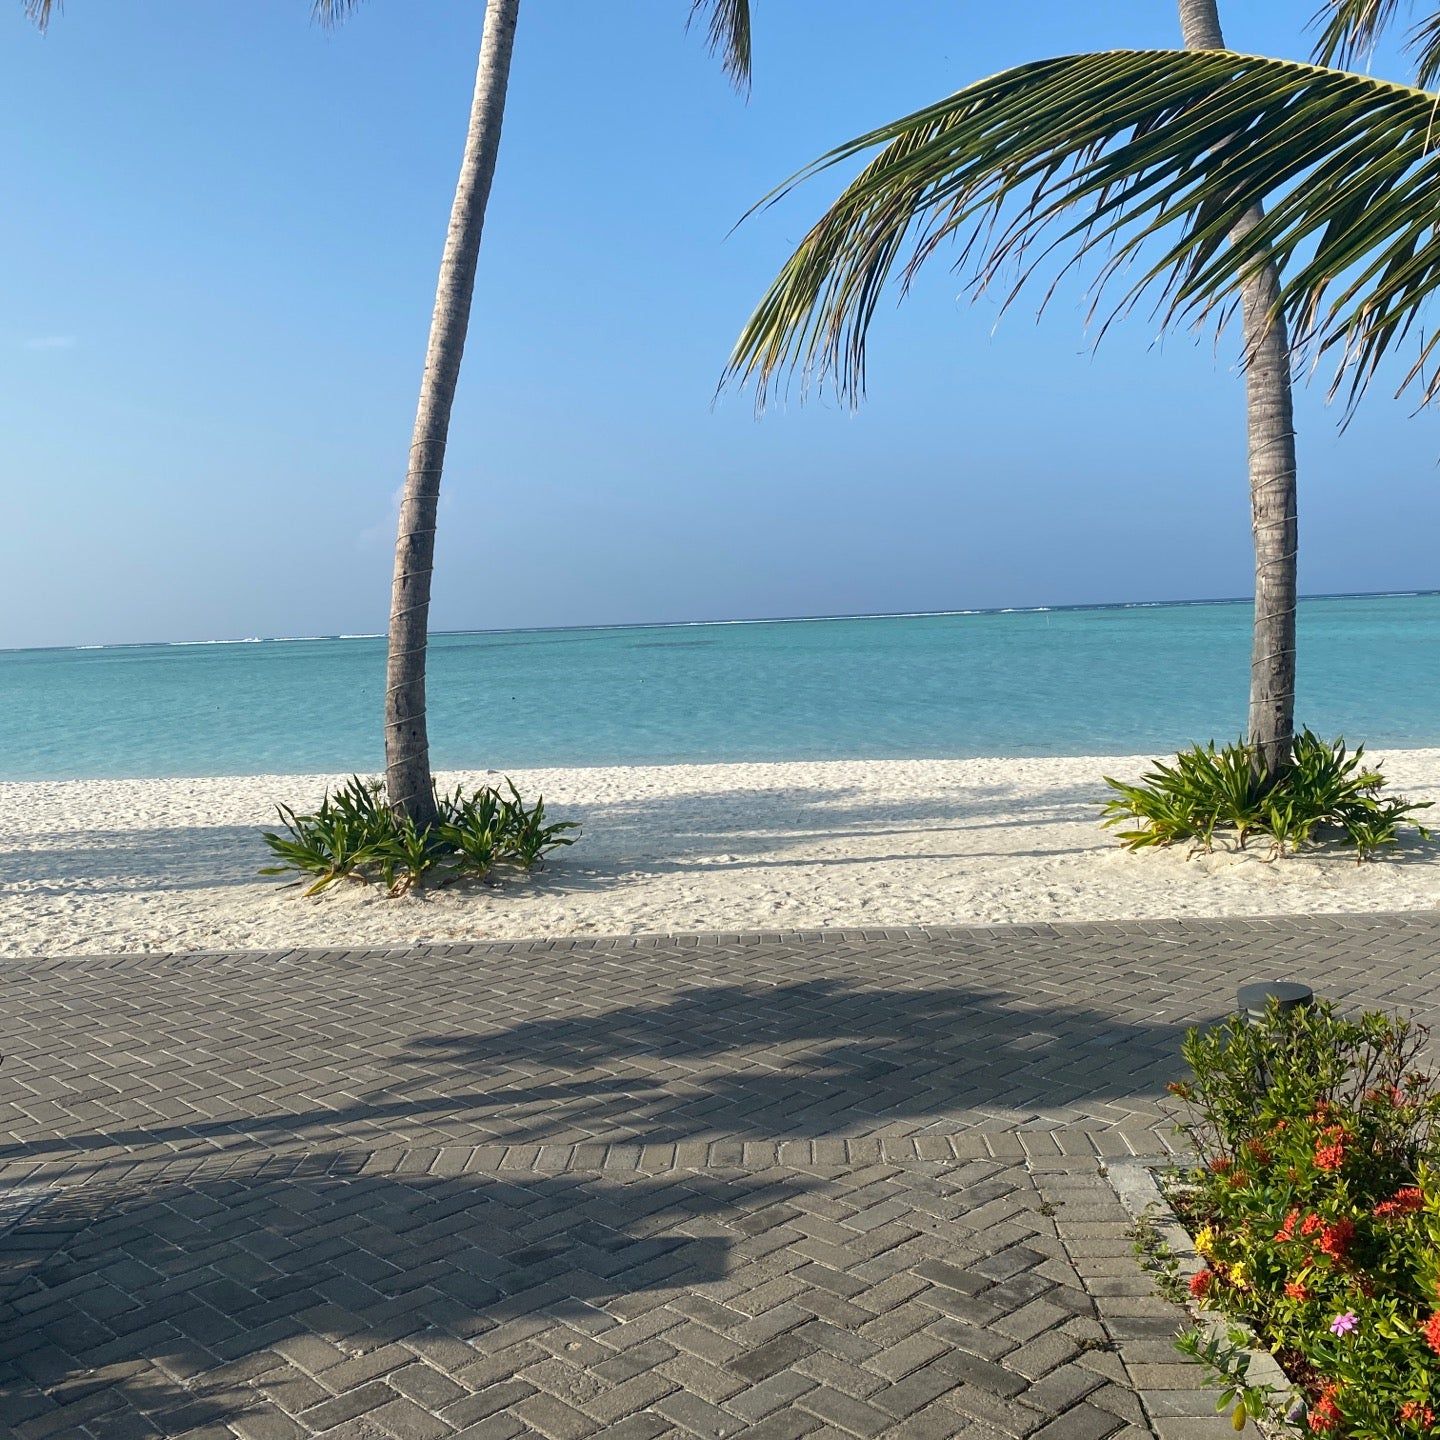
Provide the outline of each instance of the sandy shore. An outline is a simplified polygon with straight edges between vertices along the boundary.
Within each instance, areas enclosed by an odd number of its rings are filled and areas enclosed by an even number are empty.
[[[264,777],[0,784],[0,955],[354,945],[558,935],[1430,909],[1440,895],[1440,854],[1417,844],[1364,867],[1337,853],[1273,863],[1240,855],[1126,854],[1095,824],[1102,774],[1137,775],[1144,758],[1083,758],[801,763],[517,771],[513,776],[527,798],[542,790],[555,815],[583,821],[583,839],[532,878],[390,902],[354,884],[312,901],[255,872],[269,857],[258,838],[277,798],[301,806],[317,800],[332,777]],[[1413,750],[1383,756],[1395,787],[1413,798],[1440,799],[1440,750]]]

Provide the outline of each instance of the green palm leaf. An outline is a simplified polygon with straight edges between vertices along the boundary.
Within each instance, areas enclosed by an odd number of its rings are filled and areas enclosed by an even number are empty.
[[[1126,272],[1122,308],[1149,294],[1166,322],[1226,318],[1239,280],[1272,257],[1285,279],[1279,304],[1299,341],[1318,355],[1332,350],[1358,397],[1381,357],[1408,334],[1429,294],[1440,284],[1438,97],[1426,91],[1318,66],[1218,51],[1117,51],[1057,58],[1011,69],[835,149],[786,183],[769,201],[825,170],[880,150],[807,234],[750,319],[729,360],[727,379],[756,380],[762,397],[781,375],[797,370],[833,383],[852,400],[864,390],[866,333],[888,281],[906,281],[945,242],[955,241],[976,289],[993,284],[1013,268],[1016,278],[1007,300],[1048,261],[1063,270],[1101,252],[1100,290]],[[1423,376],[1436,339],[1422,340],[1405,384],[1421,379],[1427,401],[1438,383]],[[1240,236],[1232,233],[1255,203],[1269,205],[1267,217]]]
[[[1317,61],[1329,65],[1352,66],[1372,53],[1382,33],[1397,21],[1401,13],[1413,13],[1413,0],[1327,0],[1316,20],[1323,26],[1315,51]],[[1440,13],[1431,13],[1414,25],[1407,38],[1408,47],[1417,55],[1419,84],[1430,86],[1440,77]]]
[[[748,92],[752,71],[752,43],[750,10],[748,0],[692,0],[691,23],[704,12],[709,11],[707,31],[710,50],[721,57],[724,69],[738,89]]]

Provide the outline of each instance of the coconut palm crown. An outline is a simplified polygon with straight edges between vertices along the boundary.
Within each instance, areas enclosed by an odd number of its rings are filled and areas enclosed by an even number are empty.
[[[728,364],[727,379],[755,381],[761,398],[791,372],[829,383],[853,401],[864,390],[867,331],[889,280],[905,282],[948,241],[974,289],[999,286],[1007,303],[1042,268],[1058,272],[1099,256],[1097,292],[1118,284],[1122,294],[1105,321],[1148,297],[1165,323],[1227,318],[1241,282],[1271,259],[1283,275],[1277,302],[1302,353],[1333,360],[1337,386],[1357,401],[1385,355],[1410,341],[1400,390],[1417,385],[1424,404],[1440,389],[1430,365],[1440,333],[1419,334],[1417,320],[1440,279],[1440,96],[1423,88],[1332,68],[1323,61],[1360,56],[1403,8],[1397,0],[1333,0],[1324,10],[1316,62],[1301,63],[1228,51],[1114,51],[1063,56],[1012,68],[838,147],[787,181],[766,204],[808,179],[878,151],[802,240],[744,329]],[[1414,27],[1423,84],[1440,72],[1439,11]],[[1266,205],[1264,222],[1234,235],[1249,207]]]

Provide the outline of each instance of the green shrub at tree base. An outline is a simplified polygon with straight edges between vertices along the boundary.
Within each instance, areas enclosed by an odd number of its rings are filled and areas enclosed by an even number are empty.
[[[1353,847],[1360,861],[1397,842],[1402,825],[1412,825],[1424,839],[1430,833],[1411,817],[1432,802],[1411,802],[1382,794],[1387,782],[1378,767],[1364,763],[1364,746],[1348,751],[1343,738],[1324,742],[1307,729],[1294,738],[1292,764],[1274,781],[1262,775],[1252,747],[1240,742],[1217,749],[1214,742],[1182,751],[1172,763],[1158,762],[1136,785],[1104,777],[1115,794],[1103,807],[1102,825],[1116,830],[1119,840],[1130,850],[1190,841],[1200,850],[1210,851],[1218,834],[1232,834],[1241,849],[1255,833],[1269,838],[1272,858],[1316,840],[1329,839]]]
[[[335,792],[327,792],[315,812],[301,815],[283,804],[276,807],[285,833],[265,832],[263,838],[280,863],[261,870],[262,875],[298,872],[307,896],[317,895],[342,878],[381,885],[391,897],[426,883],[447,883],[461,878],[482,879],[497,866],[509,865],[528,872],[553,849],[575,843],[568,833],[579,828],[574,822],[547,822],[543,796],[528,810],[512,783],[506,779],[506,794],[493,787],[436,796],[438,823],[421,830],[411,817],[397,813],[386,802],[383,783],[354,777]]]

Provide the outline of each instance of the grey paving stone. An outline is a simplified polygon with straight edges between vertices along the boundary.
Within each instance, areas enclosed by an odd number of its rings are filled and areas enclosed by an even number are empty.
[[[1406,916],[476,944],[411,949],[9,962],[0,1036],[0,1415],[24,1437],[83,1430],[95,1440],[159,1433],[283,1440],[326,1424],[332,1436],[619,1436],[1022,1436],[1090,1440],[1152,1431],[1166,1440],[1217,1433],[1212,1400],[1167,1348],[1176,1318],[1133,1267],[1125,1219],[1098,1172],[1101,1158],[1166,1154],[1172,1138],[1164,1093],[1185,1027],[1221,1014],[1238,982],[1283,973],[1346,1002],[1435,1010],[1440,914]]]

